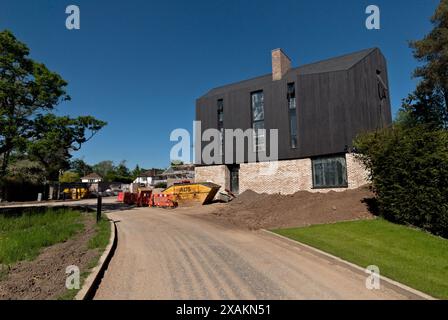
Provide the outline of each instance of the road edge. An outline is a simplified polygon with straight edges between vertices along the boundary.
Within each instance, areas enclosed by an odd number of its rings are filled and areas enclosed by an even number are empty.
[[[98,262],[97,266],[92,269],[89,275],[84,282],[80,290],[75,297],[74,300],[87,300],[92,299],[98,286],[111,259],[115,250],[117,243],[117,228],[115,223],[113,220],[109,219],[111,227],[111,234],[108,245],[107,245]]]
[[[265,229],[261,229],[259,230],[269,236],[277,238],[279,240],[285,241],[292,245],[297,247],[301,249],[304,249],[320,256],[322,256],[328,259],[333,260],[345,265],[349,268],[359,273],[366,274],[363,268],[355,264],[321,250],[298,241],[286,237]],[[403,293],[407,295],[413,295],[420,299],[431,300],[437,300],[437,299],[427,294],[384,276],[380,275],[380,279],[388,284],[388,286],[397,291]]]

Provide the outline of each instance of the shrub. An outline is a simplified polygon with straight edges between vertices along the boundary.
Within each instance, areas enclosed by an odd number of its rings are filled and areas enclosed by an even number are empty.
[[[157,183],[155,186],[155,188],[163,188],[163,189],[167,188],[167,183],[163,182],[159,182],[161,183]]]
[[[427,230],[435,234],[448,237],[448,132],[443,130],[432,131],[423,126],[418,126],[407,128],[399,125],[375,132],[364,134],[356,138],[354,144],[358,157],[370,171],[374,190],[377,196],[380,213],[383,217],[394,222],[413,225]]]

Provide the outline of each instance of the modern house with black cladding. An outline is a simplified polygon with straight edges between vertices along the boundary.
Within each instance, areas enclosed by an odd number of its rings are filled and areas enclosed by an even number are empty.
[[[371,131],[390,125],[392,120],[389,96],[386,59],[378,48],[373,48],[291,69],[290,59],[280,49],[272,50],[272,73],[263,76],[213,89],[196,101],[196,120],[201,122],[201,131],[211,128],[222,129],[278,129],[278,164],[274,174],[262,174],[267,163],[247,160],[254,158],[247,156],[240,164],[233,156],[233,163],[208,165],[199,160],[196,169],[196,181],[211,181],[237,193],[249,189],[259,192],[290,194],[300,190],[317,191],[356,188],[368,182],[367,173],[360,163],[356,161],[351,153],[353,139],[362,132]],[[269,134],[256,134],[252,145],[246,144],[245,155],[261,150],[270,151]],[[200,151],[208,144],[196,142],[196,148]]]

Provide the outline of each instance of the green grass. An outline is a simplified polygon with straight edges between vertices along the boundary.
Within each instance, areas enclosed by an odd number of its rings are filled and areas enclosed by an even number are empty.
[[[109,220],[104,215],[100,221],[96,226],[96,232],[95,236],[90,239],[88,245],[88,249],[98,249],[98,253],[95,257],[91,259],[86,267],[87,271],[82,272],[80,276],[80,283],[82,287],[85,280],[88,276],[93,268],[97,266],[101,255],[106,247],[108,245],[111,233],[111,228]],[[66,292],[59,297],[58,296],[58,300],[73,300],[79,291],[80,290],[66,290]]]
[[[0,264],[9,265],[22,260],[33,260],[40,252],[42,248],[65,241],[83,229],[82,215],[80,212],[67,209],[50,209],[42,213],[37,213],[29,212],[19,216],[0,216]]]
[[[374,265],[378,266],[382,275],[403,283],[437,298],[448,299],[448,240],[440,238],[419,230],[391,223],[381,219],[376,219],[312,226],[303,228],[272,230],[276,233],[315,247],[363,267]]]
[[[96,226],[96,234],[89,242],[89,246],[88,244],[89,249],[105,249],[109,242],[111,232],[111,228],[110,223],[107,219],[107,218],[103,216],[103,217]]]

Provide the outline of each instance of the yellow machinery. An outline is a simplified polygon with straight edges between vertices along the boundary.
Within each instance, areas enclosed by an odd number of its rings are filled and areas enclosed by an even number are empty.
[[[67,196],[73,200],[77,200],[86,198],[88,196],[89,192],[87,188],[67,188],[62,191],[67,195]]]
[[[161,193],[164,194],[171,195],[175,201],[181,204],[183,202],[196,202],[204,205],[205,204],[211,203],[219,190],[221,186],[211,183],[208,182],[204,183],[195,183],[175,184],[169,187]]]

